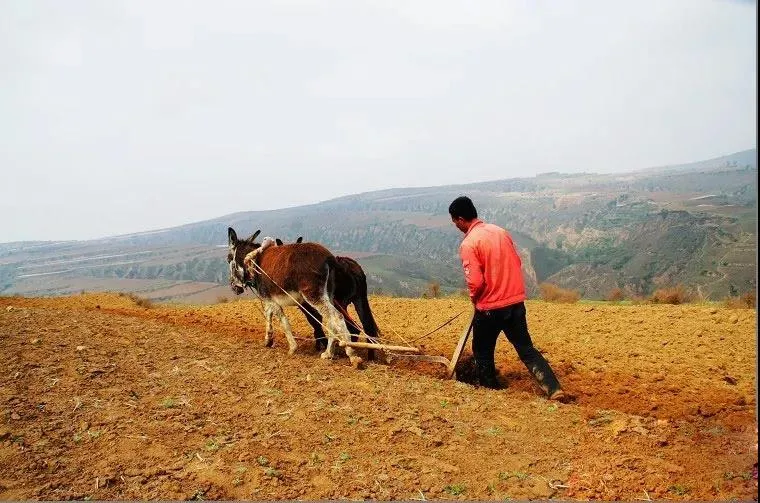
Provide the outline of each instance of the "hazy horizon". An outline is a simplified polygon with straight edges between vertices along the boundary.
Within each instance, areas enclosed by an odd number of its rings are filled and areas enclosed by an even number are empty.
[[[316,204],[343,197],[387,190],[397,190],[417,188],[442,187],[460,184],[448,184],[438,185],[421,184],[401,187],[386,187],[368,191],[339,194],[328,199],[318,200],[287,206],[267,208],[257,210],[245,209],[217,215],[211,215],[195,220],[183,222],[160,228],[150,228],[115,234],[108,234],[79,239],[71,238],[0,241],[0,244],[29,241],[61,242],[68,241],[82,241],[102,239],[127,235],[147,234],[164,231],[179,226],[201,222],[239,213],[253,211],[276,211]],[[756,150],[756,146],[753,148],[711,157],[707,159],[641,168],[641,170],[653,169],[684,165],[717,159],[750,150]],[[519,177],[505,178],[472,182],[461,182],[462,185],[473,183],[479,183],[491,181],[501,181]],[[617,174],[619,173],[589,172],[585,173],[593,175]],[[526,178],[531,178],[551,172],[541,172]],[[582,173],[564,173],[560,171],[560,175]],[[630,170],[631,173],[639,170]],[[628,172],[619,172],[620,175]]]
[[[371,0],[323,3],[292,0],[193,2],[7,0],[0,4],[0,61],[5,79],[0,91],[0,160],[4,182],[0,187],[0,242],[88,239],[167,228],[239,212],[294,207],[353,194],[393,188],[451,185],[530,176],[547,172],[619,173],[706,160],[757,147],[756,1],[600,2],[411,1],[399,6]]]

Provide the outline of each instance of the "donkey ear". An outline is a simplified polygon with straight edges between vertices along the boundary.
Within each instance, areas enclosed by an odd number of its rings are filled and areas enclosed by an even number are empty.
[[[261,230],[258,230],[245,240],[252,244],[253,244],[256,238],[261,232]]]
[[[296,243],[302,243],[303,239],[303,237],[301,236],[299,236],[296,241]]]
[[[277,246],[283,246],[283,242],[280,238],[276,238],[275,241]]]
[[[229,245],[233,245],[238,241],[236,232],[235,232],[233,228],[229,227],[228,228],[228,243]]]

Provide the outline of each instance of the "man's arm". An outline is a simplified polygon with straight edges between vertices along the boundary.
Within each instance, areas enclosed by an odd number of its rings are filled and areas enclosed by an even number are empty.
[[[473,303],[476,304],[486,285],[481,264],[473,247],[463,244],[460,248],[460,255],[464,272],[465,279],[469,292],[470,297]]]
[[[521,268],[522,262],[520,254],[517,246],[514,242],[510,234],[505,230],[505,233],[509,243],[513,250],[516,256],[517,261]]]

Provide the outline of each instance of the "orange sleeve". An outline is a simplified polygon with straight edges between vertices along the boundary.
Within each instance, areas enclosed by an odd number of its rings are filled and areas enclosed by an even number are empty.
[[[509,242],[513,249],[516,257],[516,261],[521,268],[522,265],[522,261],[518,249],[516,245],[509,234],[510,233],[507,233],[507,237],[509,241]]]
[[[478,258],[474,248],[463,243],[460,249],[460,256],[464,273],[465,280],[468,288],[471,299],[476,302],[485,287],[485,282],[482,265]]]

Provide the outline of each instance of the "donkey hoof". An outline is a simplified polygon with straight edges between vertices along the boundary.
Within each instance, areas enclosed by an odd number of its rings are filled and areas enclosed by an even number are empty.
[[[295,354],[296,350],[297,350],[297,346],[295,344],[294,346],[290,346],[288,353],[288,355],[289,355],[293,356],[291,355]]]
[[[375,361],[381,362],[386,364],[389,365],[393,362],[393,360],[392,356],[384,351],[380,350],[378,350],[376,354],[376,358]]]
[[[328,360],[332,359],[332,355],[330,355],[328,351],[325,350],[325,351],[321,353],[320,358]]]
[[[274,343],[274,339],[272,338],[266,338],[265,341],[265,346],[268,347],[272,347]]]
[[[350,356],[350,362],[353,368],[357,369],[361,369],[362,368],[363,360],[361,357],[356,356],[352,356],[351,358]]]

